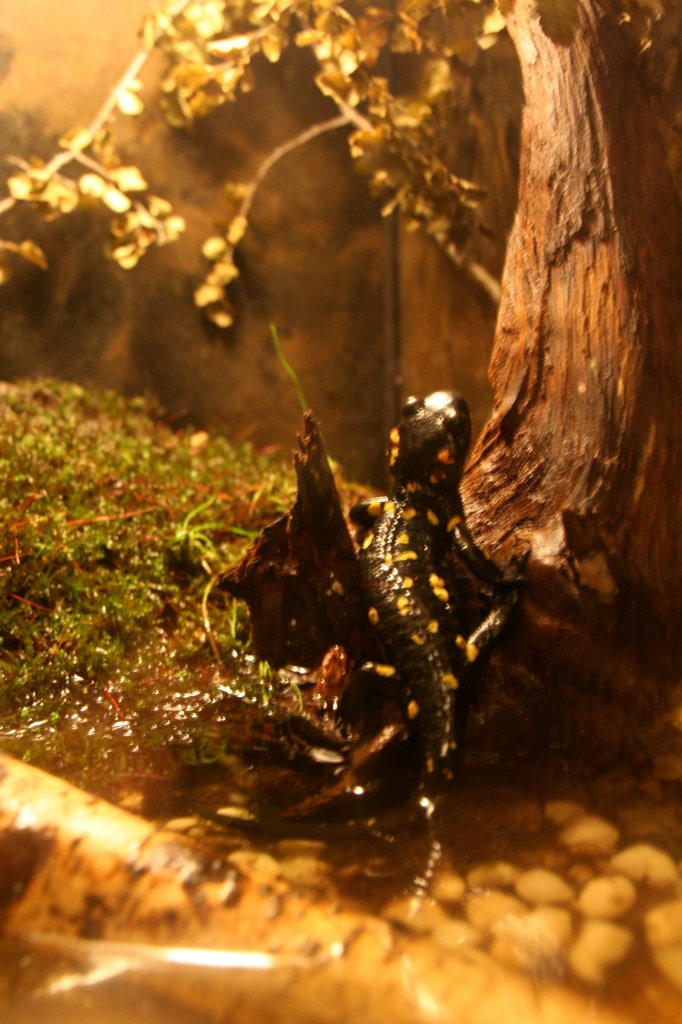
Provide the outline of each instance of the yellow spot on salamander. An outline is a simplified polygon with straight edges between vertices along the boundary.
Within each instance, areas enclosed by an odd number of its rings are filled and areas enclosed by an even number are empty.
[[[451,740],[450,745],[450,750],[456,750],[458,745],[456,741],[455,740]]]
[[[426,761],[426,771],[430,774],[434,772],[435,765],[434,764],[433,758],[429,757]]]
[[[435,526],[439,526],[439,521],[438,517],[431,509],[427,509],[427,518],[430,523]]]
[[[431,573],[429,577],[429,582],[436,598],[444,602],[449,601],[449,592],[444,586],[444,581],[441,577],[434,573]]]
[[[406,489],[409,493],[413,493],[421,489],[421,484],[416,481],[411,481],[406,483]]]
[[[368,616],[369,620],[372,624],[376,624],[379,620],[379,613],[375,607],[370,607],[368,610]]]
[[[384,505],[385,503],[379,500],[373,500],[368,504],[367,508],[367,512],[371,517],[375,518],[381,515],[381,514],[384,509]]]
[[[395,503],[389,500],[384,503],[384,512],[390,515],[395,511]]]
[[[438,451],[437,456],[437,460],[442,464],[446,465],[450,465],[454,463],[455,457],[452,451],[446,447]]]
[[[412,577],[405,577],[402,582],[403,587],[406,589],[411,589],[414,585],[414,581]]]
[[[409,521],[415,518],[417,514],[416,509],[411,507],[401,510],[401,516],[405,521]]]
[[[419,633],[411,633],[411,639],[415,644],[420,645],[424,645],[426,641],[424,636]]]
[[[433,484],[438,484],[446,478],[446,474],[443,470],[439,470],[434,472],[429,475],[429,482]]]
[[[374,669],[377,675],[385,678],[389,678],[396,675],[396,669],[394,666],[386,664],[375,664]]]
[[[442,677],[442,682],[449,688],[454,690],[457,689],[459,684],[457,678],[451,673],[444,673]]]
[[[408,704],[406,709],[408,718],[413,719],[419,714],[420,710],[418,703],[414,700],[411,700]]]
[[[396,538],[396,543],[401,545],[408,544],[410,540],[409,534],[405,531],[399,534]]]
[[[393,427],[390,431],[389,435],[389,439],[392,445],[399,446],[400,442],[400,435],[398,427]]]
[[[410,603],[410,599],[407,596],[403,595],[397,599],[396,604],[397,608],[400,609],[407,607]]]
[[[439,629],[439,624],[437,620],[430,620],[427,626],[427,631],[432,634],[436,634]]]
[[[391,447],[389,455],[389,466],[394,466],[398,458],[399,452],[399,448],[395,447]]]
[[[447,532],[450,532],[458,526],[462,522],[461,516],[457,515],[453,515],[448,521],[446,528]]]
[[[472,662],[475,661],[479,654],[479,650],[476,644],[466,641],[464,637],[458,635],[455,642],[459,648],[463,650],[465,656],[468,662]]]
[[[374,534],[371,532],[369,532],[364,539],[362,543],[362,549],[365,550],[369,548],[374,538]]]
[[[393,556],[392,562],[400,562],[410,560],[417,560],[418,558],[417,553],[411,550],[407,550]]]

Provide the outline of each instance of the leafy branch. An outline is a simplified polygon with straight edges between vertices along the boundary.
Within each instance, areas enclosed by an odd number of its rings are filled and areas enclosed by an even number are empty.
[[[315,85],[336,107],[338,114],[306,128],[268,153],[248,183],[226,182],[228,206],[224,233],[206,239],[202,251],[212,267],[194,294],[195,303],[218,327],[228,328],[234,320],[227,289],[239,274],[234,255],[246,232],[256,193],[271,169],[286,156],[328,131],[347,129],[351,154],[375,194],[384,198],[383,215],[399,210],[408,229],[424,229],[459,267],[464,268],[497,302],[499,283],[468,255],[467,244],[477,228],[476,211],[485,191],[452,170],[442,138],[443,113],[453,96],[453,65],[472,63],[477,49],[491,47],[505,26],[504,15],[514,15],[516,0],[459,0],[400,0],[384,5],[346,0],[162,0],[144,17],[142,45],[91,121],[60,139],[60,150],[48,162],[10,158],[17,170],[8,180],[9,194],[0,200],[0,217],[21,202],[29,204],[49,220],[96,201],[111,212],[109,255],[124,269],[132,269],[150,247],[177,240],[186,223],[165,198],[153,194],[140,168],[120,159],[111,130],[117,116],[137,117],[145,108],[140,77],[152,53],[160,50],[166,59],[161,78],[161,108],[170,125],[183,128],[254,87],[257,59],[276,64],[289,46],[309,50],[316,62]],[[547,35],[558,45],[569,45],[578,26],[578,0],[535,0],[535,14]],[[390,51],[414,62],[423,80],[416,94],[396,93],[378,70],[380,57]],[[43,249],[31,240],[0,240],[0,284],[10,276],[10,260],[16,256],[45,269],[47,262]],[[633,23],[644,40],[656,15],[637,0],[620,0],[624,19]]]

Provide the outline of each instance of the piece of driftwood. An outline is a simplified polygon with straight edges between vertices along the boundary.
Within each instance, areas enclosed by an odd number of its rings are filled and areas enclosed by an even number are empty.
[[[354,546],[348,531],[325,445],[315,414],[309,410],[304,417],[304,431],[294,458],[298,487],[295,503],[288,512],[266,527],[239,564],[223,576],[220,585],[231,594],[246,601],[250,609],[254,649],[258,657],[268,660],[276,668],[290,663],[312,667],[319,665],[330,646],[339,645],[355,659],[363,659],[371,649]]]
[[[451,951],[369,914],[341,907],[337,901],[309,886],[289,885],[268,856],[243,857],[239,867],[181,837],[134,816],[6,755],[0,755],[0,920],[5,938],[27,942],[29,949],[49,950],[93,966],[129,966],[138,992],[140,985],[158,988],[166,1000],[186,1005],[191,1016],[207,1014],[219,1024],[339,1024],[350,1021],[356,1024],[418,1024],[440,1020],[471,1024],[500,1024],[501,1020],[534,1024],[568,1024],[589,1019],[592,1024],[632,1024],[632,1020],[599,1008],[592,998],[550,986],[537,986],[531,978],[507,968],[484,951],[465,945]],[[220,951],[265,954],[260,969],[221,967]],[[90,989],[88,1020],[96,1020],[96,989]],[[215,966],[191,967],[193,949],[198,960]],[[164,948],[168,948],[168,966],[162,967]]]

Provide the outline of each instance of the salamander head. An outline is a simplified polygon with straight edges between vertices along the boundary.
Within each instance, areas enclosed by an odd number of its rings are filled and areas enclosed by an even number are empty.
[[[454,392],[438,391],[423,399],[409,397],[402,410],[399,425],[392,430],[390,436],[389,465],[394,476],[401,483],[419,483],[449,493],[458,488],[471,438],[471,430],[468,406],[464,398]]]

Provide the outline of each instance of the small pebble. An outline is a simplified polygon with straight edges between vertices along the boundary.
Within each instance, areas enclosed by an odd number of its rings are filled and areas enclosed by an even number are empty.
[[[677,868],[671,857],[663,851],[647,843],[640,843],[624,849],[611,858],[610,865],[616,871],[637,882],[645,882],[654,888],[666,888],[674,886],[678,878]]]
[[[195,817],[179,817],[166,821],[163,828],[173,831],[184,833],[188,832],[199,824],[199,819]]]
[[[453,872],[443,871],[436,876],[431,887],[431,894],[437,901],[447,903],[456,903],[461,901],[466,891],[466,885],[464,881],[460,876]]]
[[[624,927],[607,921],[589,919],[584,923],[578,936],[570,949],[569,960],[574,973],[588,984],[599,985],[603,983],[607,969],[622,961],[627,956],[633,941],[632,933]]]
[[[682,945],[676,945],[654,950],[652,956],[654,962],[661,972],[667,977],[669,981],[679,989],[682,990]]]
[[[472,894],[467,901],[466,910],[466,915],[470,924],[481,933],[488,934],[500,920],[508,916],[521,914],[526,912],[527,908],[525,904],[512,895],[493,890],[493,891]]]
[[[659,904],[650,910],[645,916],[644,923],[646,936],[650,945],[658,948],[682,944],[682,899],[678,899]]]
[[[481,940],[481,934],[464,920],[451,919],[437,925],[432,934],[432,938],[442,949],[455,950],[464,945],[478,945]]]
[[[619,832],[617,828],[600,817],[588,815],[582,815],[570,819],[559,834],[559,842],[566,847],[573,853],[597,855],[611,855],[619,838]]]
[[[314,856],[319,855],[325,848],[327,844],[321,840],[306,838],[290,838],[278,841],[276,845],[276,849],[279,856],[284,857],[290,857],[303,855]]]
[[[536,975],[541,973],[545,976],[560,977],[564,969],[565,953],[572,937],[572,924],[570,912],[562,908],[548,906],[536,908],[526,913],[502,919],[494,928],[495,937],[491,947],[491,953],[495,958],[512,967],[519,968]]]
[[[295,885],[317,885],[326,880],[328,869],[327,863],[315,857],[301,855],[282,859],[279,863],[280,873],[286,880]]]
[[[513,886],[521,871],[516,866],[506,861],[498,861],[479,865],[468,872],[466,876],[467,884],[472,888],[505,888]]]
[[[535,868],[525,872],[518,877],[515,884],[515,889],[518,896],[530,903],[564,903],[573,899],[575,894],[571,886],[566,883],[562,877],[555,873],[542,868]]]
[[[571,801],[563,800],[548,801],[545,806],[545,817],[552,823],[557,826],[563,825],[570,819],[579,815],[585,815],[585,808],[580,804]]]
[[[636,901],[637,892],[631,881],[626,877],[619,875],[597,877],[588,882],[582,890],[578,899],[578,907],[585,916],[609,919],[620,917],[629,911]]]
[[[390,901],[382,911],[382,916],[390,921],[407,927],[416,933],[429,934],[437,927],[449,920],[444,910],[433,900],[421,897],[415,896],[411,897],[399,897]]]
[[[230,853],[228,860],[247,875],[257,882],[265,883],[273,881],[281,875],[280,863],[267,853],[250,850],[237,850]]]

